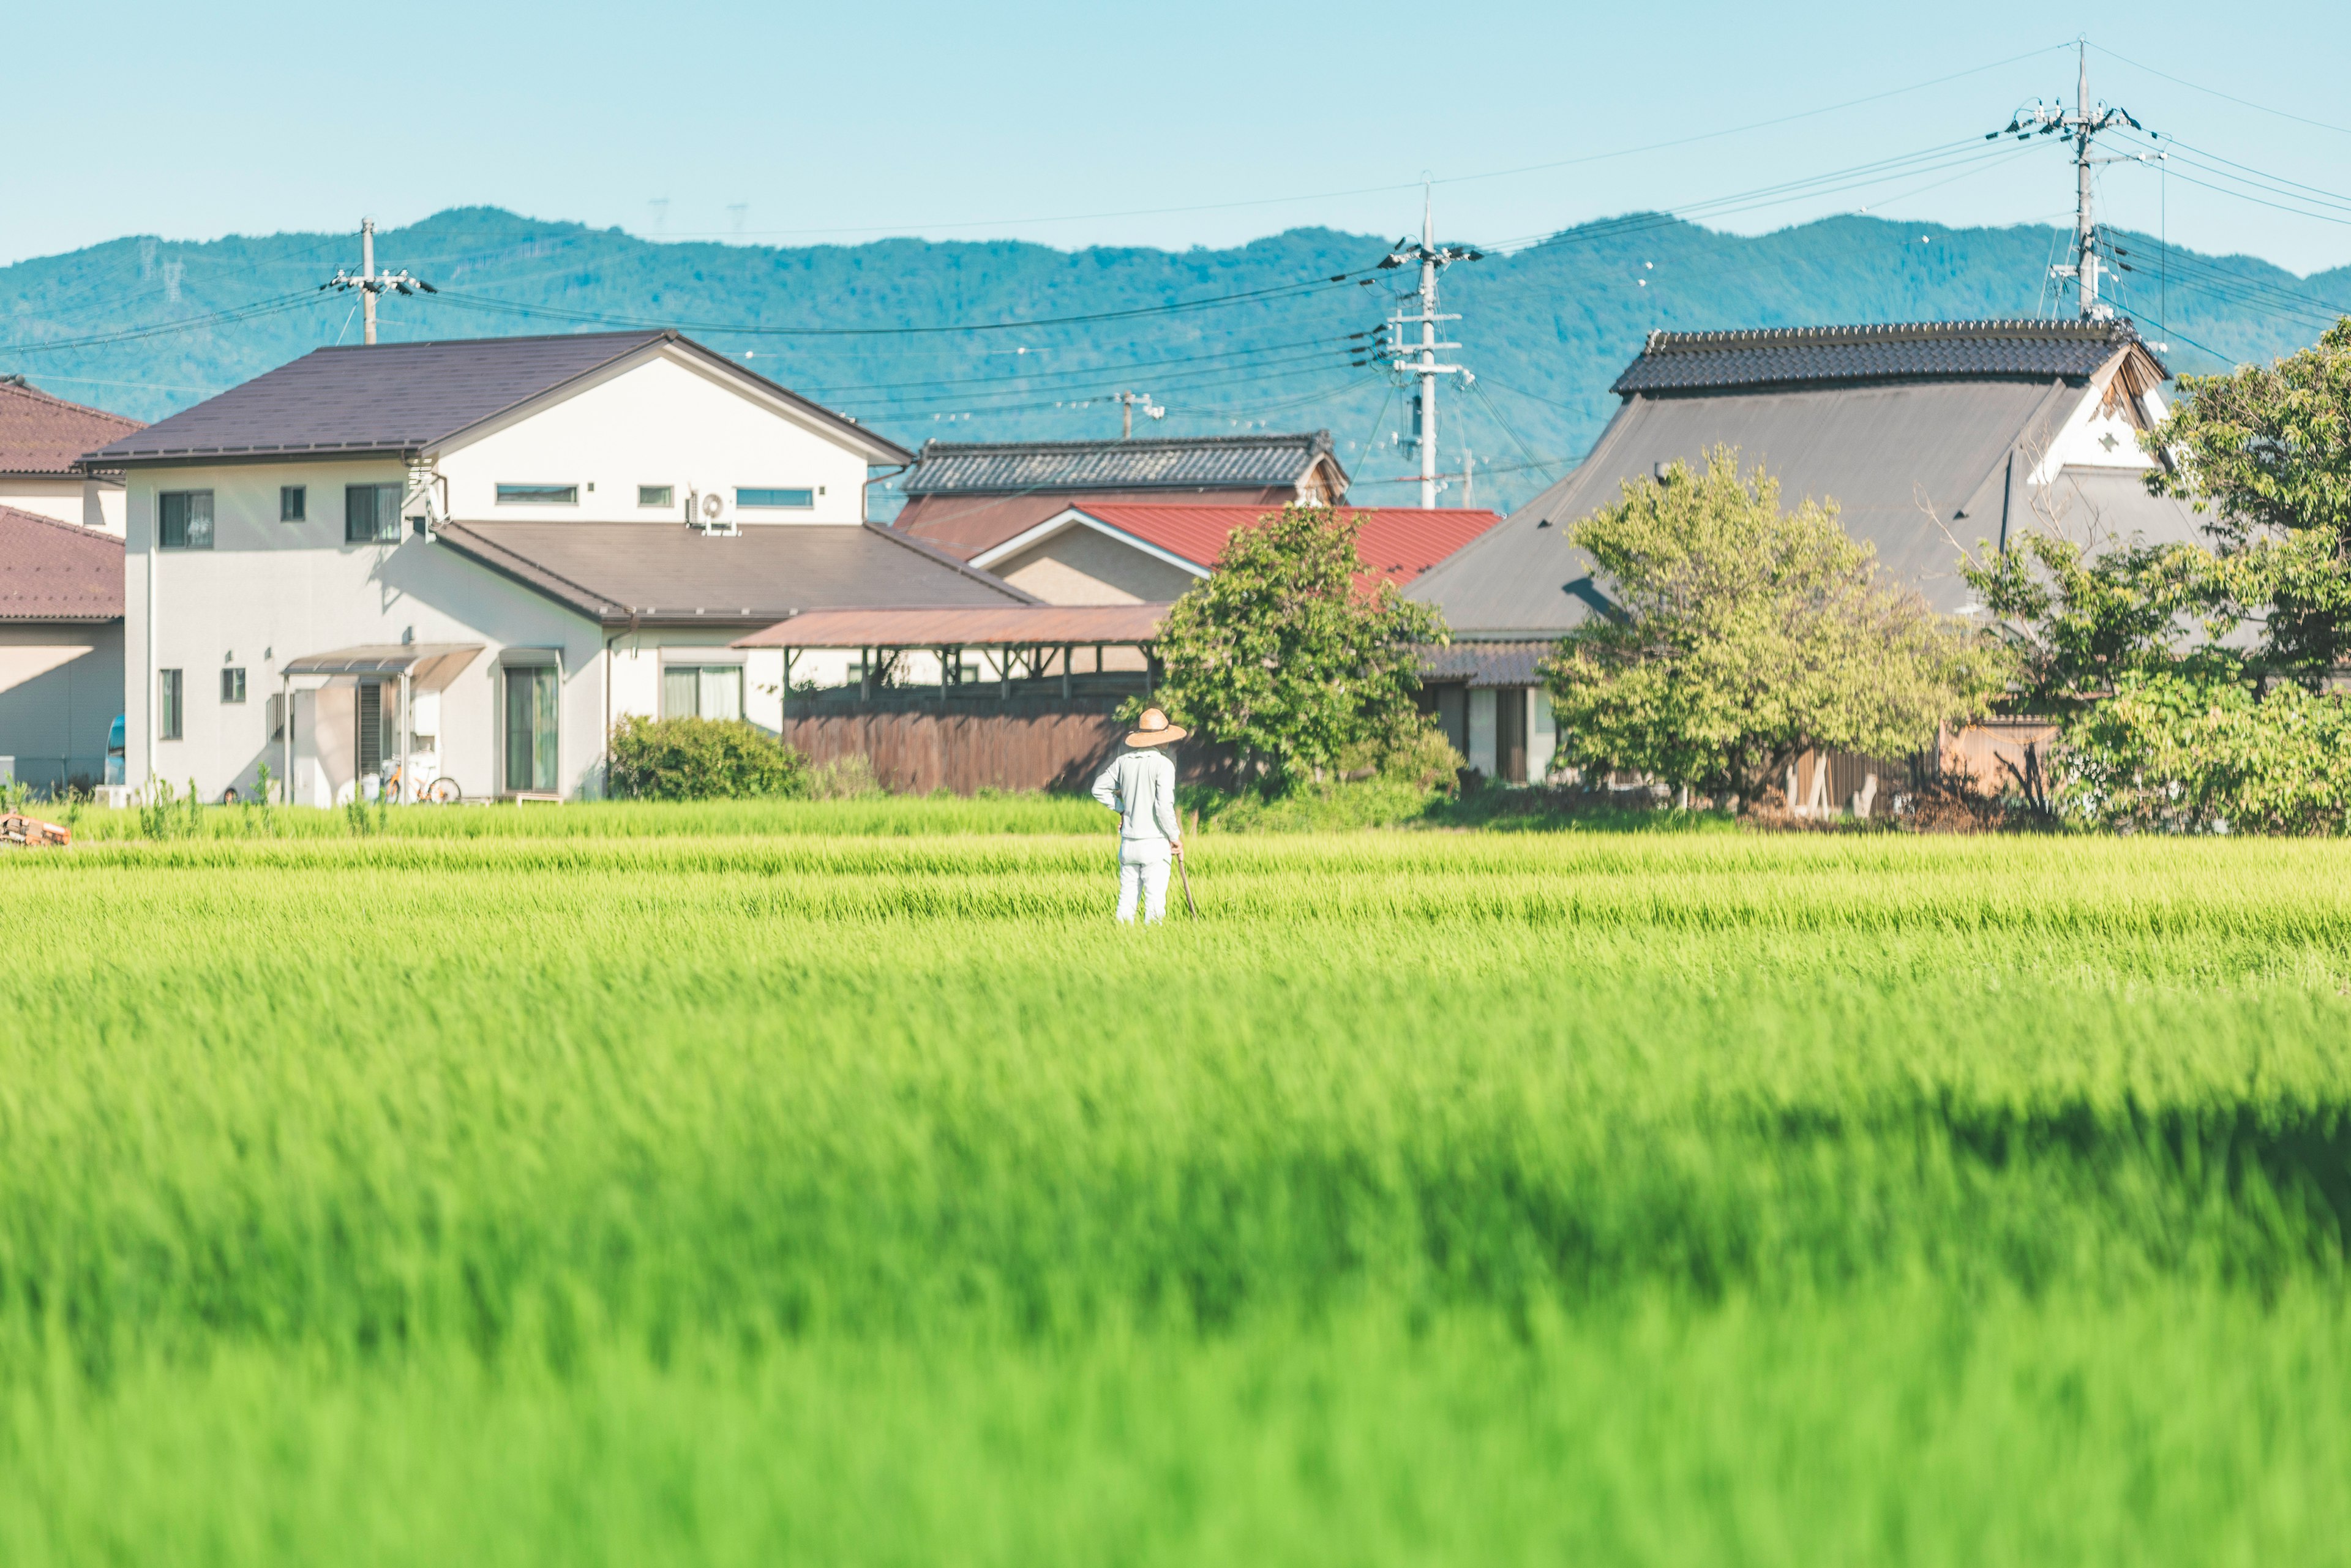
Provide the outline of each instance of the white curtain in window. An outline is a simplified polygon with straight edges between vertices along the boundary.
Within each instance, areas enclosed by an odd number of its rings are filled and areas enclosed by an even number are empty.
[[[699,713],[705,719],[738,721],[743,716],[742,670],[740,666],[703,666],[699,673]]]

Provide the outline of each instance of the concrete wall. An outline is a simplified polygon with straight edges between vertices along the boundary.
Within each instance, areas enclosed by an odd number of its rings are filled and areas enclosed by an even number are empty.
[[[829,432],[751,399],[692,360],[663,357],[635,365],[575,394],[442,452],[436,466],[447,484],[447,516],[468,520],[564,518],[584,521],[684,521],[685,497],[691,488],[720,489],[731,498],[739,487],[804,488],[818,492],[810,510],[745,510],[737,515],[741,525],[861,522],[866,460]],[[498,505],[495,490],[499,483],[578,486],[579,497],[573,505]],[[674,498],[667,507],[640,507],[636,498],[641,486],[670,486]]]
[[[0,756],[14,758],[14,779],[47,790],[78,778],[90,784],[103,782],[107,738],[114,717],[123,711],[124,630],[121,622],[0,622]]]
[[[1081,524],[1072,527],[989,569],[1020,589],[1051,604],[1170,603],[1200,580],[1196,575],[1133,548]]]

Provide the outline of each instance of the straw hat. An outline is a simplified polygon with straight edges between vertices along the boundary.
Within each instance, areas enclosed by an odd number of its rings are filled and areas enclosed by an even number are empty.
[[[1144,710],[1138,719],[1136,730],[1126,737],[1124,744],[1131,747],[1158,747],[1171,745],[1186,737],[1188,731],[1184,727],[1172,725],[1164,712],[1155,706]]]

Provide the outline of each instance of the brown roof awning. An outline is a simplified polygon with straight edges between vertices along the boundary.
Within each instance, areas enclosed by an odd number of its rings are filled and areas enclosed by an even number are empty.
[[[284,676],[393,676],[408,674],[418,691],[442,690],[485,649],[480,644],[415,643],[360,646],[299,657],[287,663],[281,672]]]
[[[1151,642],[1171,606],[1162,602],[1101,606],[1010,605],[984,607],[923,609],[821,610],[804,612],[733,643],[737,648],[921,648],[1075,643],[1136,644]]]

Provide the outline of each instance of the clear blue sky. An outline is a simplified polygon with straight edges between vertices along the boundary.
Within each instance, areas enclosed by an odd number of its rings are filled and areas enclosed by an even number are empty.
[[[2175,243],[2262,256],[2302,273],[2351,260],[2351,6],[2281,0],[2245,5],[1526,5],[1038,4],[781,6],[680,0],[663,5],[132,4],[21,6],[9,17],[11,126],[0,169],[0,263],[135,233],[178,238],[402,223],[471,203],[653,235],[801,244],[897,235],[1159,246],[1222,245],[1308,223],[1393,234],[1416,223],[1420,173],[1434,175],[1440,230],[1494,244],[1632,209],[1682,206],[1960,141],[2002,123],[2022,99],[2073,90],[2072,37],[2091,37],[2092,89],[2192,148],[2207,172],[2119,166],[2101,177],[2113,218],[2151,231],[2165,214]],[[1752,233],[1855,208],[1955,224],[2055,221],[2071,211],[2071,172],[2047,146],[2004,162],[1936,162],[1770,204],[1692,213],[1713,226]],[[2239,164],[2294,214],[2189,183]],[[1808,112],[1961,72],[1972,74],[1826,113]],[[2303,123],[2216,95],[2252,100],[2343,130]]]

